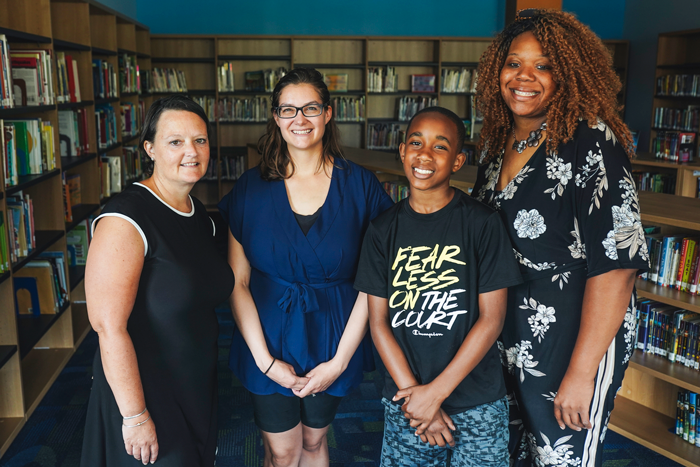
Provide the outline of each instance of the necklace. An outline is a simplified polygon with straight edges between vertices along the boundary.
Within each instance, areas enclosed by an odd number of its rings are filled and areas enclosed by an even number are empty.
[[[512,148],[520,154],[528,147],[537,147],[542,136],[542,131],[546,129],[547,125],[544,121],[540,127],[540,128],[530,132],[526,140],[525,139],[520,141],[517,138],[515,134],[515,129],[513,125],[513,132],[514,142]]]

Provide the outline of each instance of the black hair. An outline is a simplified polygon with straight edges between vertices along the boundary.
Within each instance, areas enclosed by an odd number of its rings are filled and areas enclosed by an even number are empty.
[[[282,180],[290,177],[294,172],[294,166],[287,150],[287,145],[275,120],[271,118],[268,122],[266,132],[258,141],[258,150],[262,156],[260,164],[261,177],[266,181]],[[327,106],[330,102],[330,94],[321,73],[312,68],[295,68],[282,77],[273,90],[271,101],[271,110],[279,106],[280,96],[284,88],[290,85],[310,84],[318,92],[322,105]],[[323,144],[322,154],[319,163],[319,168],[324,167],[335,157],[343,157],[341,148],[339,131],[336,124],[334,114],[326,124],[322,140]]]
[[[462,152],[466,135],[466,130],[463,121],[452,111],[443,107],[435,106],[427,107],[418,111],[411,119],[406,130],[406,138],[407,140],[410,134],[409,132],[414,119],[420,115],[428,113],[438,113],[448,118],[455,124],[457,135],[457,140],[456,144],[457,154]]]
[[[158,122],[163,112],[170,110],[187,111],[194,113],[204,121],[207,132],[207,138],[209,141],[210,129],[210,123],[206,113],[200,105],[187,96],[179,95],[172,95],[155,100],[148,110],[145,116],[139,141],[139,149],[145,156],[144,173],[151,175],[153,171],[153,162],[145,151],[144,144],[146,141],[154,143],[156,135]]]

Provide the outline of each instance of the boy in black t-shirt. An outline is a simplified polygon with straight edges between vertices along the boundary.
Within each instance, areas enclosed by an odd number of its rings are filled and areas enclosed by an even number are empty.
[[[444,465],[451,449],[453,466],[469,465],[506,467],[508,463],[508,411],[501,365],[496,343],[504,322],[508,287],[522,282],[505,228],[497,212],[449,185],[451,174],[460,169],[466,159],[463,153],[464,127],[457,115],[443,108],[431,107],[418,112],[408,125],[406,143],[399,146],[404,169],[410,185],[410,197],[401,201],[372,221],[365,236],[354,288],[368,294],[371,335],[387,371],[384,391],[385,427],[381,466]]]

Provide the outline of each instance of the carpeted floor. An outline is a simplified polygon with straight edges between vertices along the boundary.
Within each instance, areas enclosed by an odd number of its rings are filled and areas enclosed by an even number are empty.
[[[97,334],[90,333],[56,381],[8,451],[0,460],[0,467],[78,467],[81,449],[86,409],[91,383],[91,364],[97,344]],[[262,467],[263,450],[258,432],[252,420],[252,408],[248,395],[227,367],[228,351],[233,324],[229,310],[220,310],[218,314],[220,323],[219,350],[219,449],[217,467]],[[375,372],[366,375],[363,383],[354,393],[343,401],[329,433],[329,441],[331,464],[335,466],[360,467],[377,466],[380,453],[383,425],[383,411],[379,398],[379,374]],[[613,432],[608,431],[605,444],[604,467],[675,467],[679,465]]]

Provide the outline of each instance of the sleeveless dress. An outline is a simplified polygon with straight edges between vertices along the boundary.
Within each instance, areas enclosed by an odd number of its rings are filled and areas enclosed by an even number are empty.
[[[191,197],[192,210],[188,213],[177,211],[165,203],[147,187],[136,182],[107,204],[93,226],[103,217],[115,216],[126,220],[137,228],[146,246],[144,264],[133,309],[128,321],[127,329],[134,345],[147,406],[155,424],[159,447],[158,465],[162,467],[214,466],[217,437],[217,378],[216,374],[218,326],[214,308],[230,297],[234,282],[233,274],[227,262],[216,250],[213,239],[215,227],[201,202]],[[98,348],[94,361],[93,385],[88,408],[81,463],[83,467],[107,466],[112,467],[142,466],[141,462],[126,453],[122,433],[122,418],[111,389],[106,380]]]
[[[498,211],[507,229],[525,282],[509,289],[507,315],[500,342],[511,413],[510,444],[512,467],[547,466],[598,467],[602,465],[603,444],[611,411],[634,347],[636,312],[636,293],[632,292],[622,325],[599,364],[590,411],[591,430],[560,430],[553,413],[553,401],[568,367],[579,332],[586,279],[617,269],[648,269],[648,253],[629,159],[609,127],[599,120],[592,128],[587,121],[581,121],[571,140],[552,151],[541,144],[526,164],[502,191],[496,190],[502,164],[503,153],[480,167],[473,195]]]

